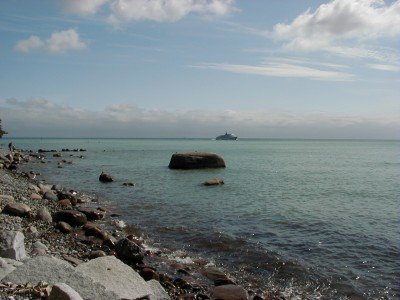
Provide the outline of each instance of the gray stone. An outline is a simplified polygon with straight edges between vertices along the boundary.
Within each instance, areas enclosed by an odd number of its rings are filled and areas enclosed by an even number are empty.
[[[8,274],[12,272],[15,268],[14,266],[7,263],[4,259],[0,257],[0,280],[1,280]]]
[[[36,216],[37,219],[43,221],[47,223],[52,223],[53,220],[51,215],[47,208],[45,207],[43,207],[39,209]]]
[[[13,203],[15,201],[13,196],[9,195],[0,195],[0,205],[7,205],[5,204]]]
[[[152,291],[150,287],[142,277],[130,267],[118,259],[113,256],[106,256],[97,258],[85,263],[81,264],[76,267],[76,270],[89,277],[95,281],[106,287],[107,290],[116,293],[120,298],[135,299],[151,295]]]
[[[58,201],[58,198],[56,194],[51,191],[48,191],[44,193],[43,198],[51,201]]]
[[[35,248],[41,249],[48,250],[48,247],[41,242],[40,241],[36,241],[32,246]]]
[[[176,153],[172,155],[169,165],[169,169],[190,169],[211,168],[225,168],[225,163],[222,157],[218,155],[213,153],[201,152],[188,152],[186,153]]]
[[[85,299],[108,300],[121,299],[118,295],[110,291],[106,291],[105,287],[98,283],[94,282],[91,278],[86,276],[82,273],[77,271],[69,264],[67,262],[54,257],[44,256],[38,256],[28,260],[21,266],[17,268],[6,276],[2,281],[11,282],[18,284],[24,284],[27,282],[35,282],[44,281],[52,285],[62,282],[68,285],[77,292]]]
[[[150,287],[152,291],[152,295],[150,296],[150,300],[169,300],[171,299],[167,292],[165,290],[157,280],[151,279],[153,280],[147,281],[147,283]]]
[[[0,233],[0,257],[4,257],[9,258],[16,260],[22,260],[26,258],[26,255],[24,243],[24,236],[22,232],[18,231],[4,231]]]
[[[4,208],[2,212],[9,215],[16,216],[20,216],[20,217],[28,215],[31,211],[30,207],[23,203],[8,203]]]
[[[72,288],[68,285],[64,283],[58,283],[53,286],[49,296],[48,300],[83,300],[83,298]]]

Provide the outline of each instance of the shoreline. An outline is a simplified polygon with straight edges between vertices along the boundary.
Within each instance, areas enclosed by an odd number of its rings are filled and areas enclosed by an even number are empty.
[[[186,259],[184,252],[181,262],[168,257],[168,253],[164,253],[160,250],[148,246],[142,236],[139,236],[137,230],[131,226],[124,227],[124,222],[111,212],[108,207],[99,207],[98,199],[75,191],[66,191],[59,186],[40,183],[35,172],[26,173],[18,171],[18,167],[13,171],[2,169],[0,174],[12,177],[19,186],[10,191],[15,194],[15,202],[21,202],[31,206],[33,214],[20,218],[17,225],[12,223],[9,229],[21,229],[26,238],[25,242],[28,254],[41,255],[50,254],[68,262],[74,266],[105,255],[120,256],[115,251],[115,243],[126,237],[143,251],[143,260],[139,263],[131,264],[132,268],[144,278],[158,280],[172,299],[212,299],[215,292],[224,288],[228,288],[228,293],[247,295],[247,299],[282,299],[282,295],[276,293],[272,294],[261,290],[249,291],[238,285],[225,273],[203,260],[193,260],[188,264],[181,263]],[[71,233],[64,234],[55,228],[55,222],[46,223],[36,220],[35,212],[45,206],[53,217],[61,208],[59,202],[66,206],[64,210],[79,210],[91,218],[91,222],[100,230],[95,230],[86,224],[73,229]],[[14,156],[21,157],[20,162],[26,167],[33,168],[35,162],[39,164],[44,155],[52,155],[56,152],[22,152],[16,151]],[[57,199],[45,200],[35,196],[35,200],[31,199],[33,194],[43,197],[48,191],[57,193]],[[47,251],[37,251],[32,245],[39,240],[47,245]],[[2,212],[0,222],[13,220],[11,216],[4,217]],[[54,241],[61,241],[65,251],[61,251]],[[32,234],[31,227],[36,225],[39,234]],[[75,204],[63,200],[70,200],[75,199]],[[0,195],[5,194],[5,190],[0,190]],[[28,190],[20,188],[28,185]],[[45,238],[44,235],[51,236],[54,238]],[[7,153],[0,148],[0,153]],[[59,199],[61,194],[66,199]],[[0,296],[4,291],[0,289]],[[91,229],[92,233],[86,233]],[[1,207],[5,208],[2,202]]]

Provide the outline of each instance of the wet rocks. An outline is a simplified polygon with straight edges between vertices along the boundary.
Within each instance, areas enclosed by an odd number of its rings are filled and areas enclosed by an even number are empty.
[[[208,186],[223,185],[224,183],[225,182],[221,179],[213,178],[215,179],[210,179],[204,182],[203,184],[204,186]]]
[[[121,185],[128,187],[133,187],[135,184],[132,182],[126,182]]]
[[[99,177],[99,181],[102,182],[106,183],[107,182],[113,182],[114,180],[113,176],[110,174],[102,172]]]
[[[226,166],[223,158],[218,155],[214,153],[200,152],[190,152],[186,153],[176,153],[172,155],[168,168],[173,169],[190,169],[211,168],[225,168]]]
[[[232,285],[226,285],[218,286],[214,288],[212,297],[213,299],[226,300],[248,300],[248,294],[244,288],[240,286],[234,285],[230,284]]]
[[[105,213],[103,211],[95,210],[87,208],[82,208],[78,210],[78,211],[86,215],[88,221],[99,220],[103,218],[104,218]]]
[[[148,281],[153,279],[155,280],[159,280],[159,276],[157,272],[151,268],[147,267],[146,267],[142,269],[141,269],[139,273],[142,277],[144,280]]]
[[[19,216],[21,217],[29,215],[31,211],[31,208],[25,204],[23,203],[8,203],[4,208],[2,212],[9,215],[15,216]]]
[[[4,231],[0,233],[0,257],[10,258],[16,260],[22,260],[26,258],[26,255],[24,241],[24,236],[22,232],[18,231]]]
[[[56,222],[62,221],[65,222],[74,227],[84,225],[87,221],[86,215],[81,212],[74,210],[63,210],[56,212],[53,216],[53,220]]]
[[[119,258],[124,262],[128,264],[133,264],[140,263],[143,261],[144,255],[142,250],[140,247],[130,240],[126,238],[122,238],[124,239],[119,240],[115,246],[115,250],[117,254],[118,258]]]

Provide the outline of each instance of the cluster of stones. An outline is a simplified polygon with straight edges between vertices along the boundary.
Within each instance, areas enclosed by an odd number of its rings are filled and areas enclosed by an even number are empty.
[[[242,286],[238,285],[223,272],[215,268],[200,267],[202,276],[213,283],[214,287],[210,290],[196,283],[195,269],[176,263],[169,267],[174,270],[175,275],[166,275],[147,262],[158,255],[145,250],[142,240],[135,235],[125,234],[119,230],[105,230],[102,221],[110,216],[105,209],[85,207],[81,206],[86,202],[76,191],[68,191],[57,185],[48,185],[34,181],[31,177],[36,174],[32,172],[24,175],[30,180],[29,188],[30,194],[25,196],[28,201],[16,201],[12,195],[0,195],[0,206],[2,210],[0,217],[5,216],[12,217],[30,224],[21,230],[3,230],[0,239],[0,257],[4,257],[0,264],[0,293],[9,291],[10,296],[16,288],[32,291],[31,295],[41,292],[40,297],[47,297],[51,299],[135,299],[145,297],[149,299],[223,299],[257,300],[262,298],[255,295],[250,296]],[[57,248],[57,241],[68,241],[76,247],[75,255],[60,255],[52,250]],[[115,178],[110,174],[102,173],[98,179],[103,182],[112,182]],[[211,179],[206,185],[220,185],[224,182],[219,179]],[[42,160],[44,154],[30,153],[30,157]],[[23,230],[28,236],[29,244],[24,243]],[[128,187],[134,183],[126,183]]]

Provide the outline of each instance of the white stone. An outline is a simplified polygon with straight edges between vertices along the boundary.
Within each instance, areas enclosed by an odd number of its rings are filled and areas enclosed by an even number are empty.
[[[134,299],[149,296],[152,294],[152,290],[145,280],[135,271],[129,266],[125,264],[114,256],[106,256],[97,258],[85,263],[81,264],[76,267],[77,271],[91,278],[95,281],[106,287],[106,289],[115,293],[121,298]]]
[[[167,292],[165,290],[157,280],[151,279],[153,280],[147,281],[152,291],[152,295],[150,296],[150,300],[169,300],[171,299]]]
[[[3,257],[10,258],[16,260],[22,260],[26,258],[26,254],[24,242],[24,235],[19,231],[4,231],[0,233],[0,256]]]
[[[68,285],[64,283],[58,283],[53,286],[49,296],[48,300],[83,300],[81,296],[72,288]]]

